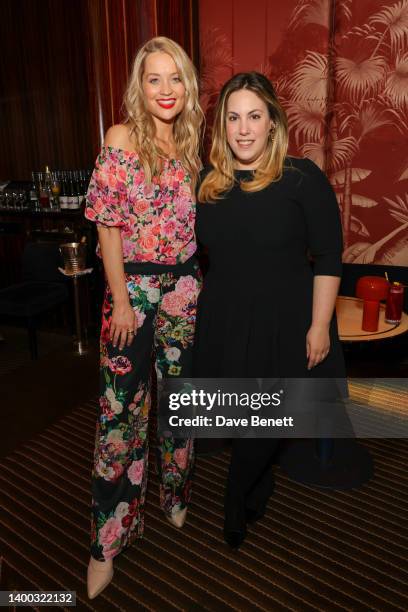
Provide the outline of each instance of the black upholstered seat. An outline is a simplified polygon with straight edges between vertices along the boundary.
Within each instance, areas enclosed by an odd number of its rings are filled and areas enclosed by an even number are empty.
[[[60,263],[58,245],[54,243],[40,243],[27,243],[23,255],[23,283],[15,284],[0,290],[0,314],[12,317],[23,318],[26,323],[29,337],[30,351],[32,359],[37,358],[37,349],[36,326],[37,320],[40,315],[51,310],[68,299],[68,292],[65,279],[57,269]]]

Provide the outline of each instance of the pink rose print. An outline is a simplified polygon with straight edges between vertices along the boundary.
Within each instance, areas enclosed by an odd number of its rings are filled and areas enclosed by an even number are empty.
[[[147,184],[144,185],[143,192],[145,197],[147,198],[151,198],[154,194],[154,188],[152,184],[145,183]]]
[[[163,219],[168,220],[171,216],[171,211],[167,208],[166,208],[161,212],[160,219],[163,220]]]
[[[124,375],[132,370],[132,365],[128,358],[124,356],[118,356],[109,360],[109,368],[116,374],[120,375]]]
[[[132,254],[133,250],[130,242],[128,242],[124,241],[123,246],[123,252],[124,258],[130,258]]]
[[[180,469],[186,469],[188,460],[188,449],[186,448],[176,448],[174,452],[174,459],[176,463]]]
[[[190,276],[186,276],[180,278],[177,282],[174,290],[178,293],[184,294],[189,300],[194,299],[197,294],[197,280]]]
[[[150,208],[150,204],[145,200],[136,200],[133,205],[133,208],[135,212],[139,215],[143,214]]]
[[[187,246],[186,251],[185,249],[186,255],[187,259],[188,258],[195,253],[196,249],[196,244],[194,240],[192,240]]]
[[[90,220],[119,226],[122,240],[124,261],[155,261],[170,264],[186,261],[194,252],[196,248],[194,236],[194,197],[191,193],[189,175],[180,163],[165,163],[160,177],[155,176],[151,182],[147,184],[137,154],[104,146],[98,157],[95,168],[88,187],[86,211],[86,217]],[[96,253],[101,256],[99,244]],[[102,339],[107,337],[107,328]]]
[[[174,291],[165,294],[162,300],[162,309],[166,312],[172,316],[180,316],[183,314],[183,310],[188,303],[188,299],[186,299],[185,295]]]
[[[97,213],[99,213],[103,211],[104,207],[104,205],[101,199],[99,198],[97,198],[94,203],[93,206],[93,210]]]
[[[87,207],[86,211],[86,215],[87,219],[92,221],[95,220],[96,216],[97,216],[95,210],[89,207]]]
[[[111,516],[106,522],[100,530],[99,533],[99,541],[103,548],[106,549],[110,548],[115,541],[120,539],[123,532],[121,521]]]
[[[109,185],[114,189],[117,185],[117,181],[116,177],[112,174],[110,174],[109,177]]]
[[[152,224],[151,229],[151,233],[156,236],[159,236],[161,231],[160,224],[156,221]]]
[[[179,219],[184,219],[187,215],[191,207],[191,201],[187,198],[179,198],[179,199],[176,204],[175,208],[176,212],[176,217]]]
[[[154,214],[150,214],[148,215],[147,215],[145,220],[146,220],[147,223],[152,224],[156,221],[156,216]],[[147,227],[146,230],[150,232],[150,228]]]
[[[139,240],[139,244],[142,250],[146,251],[151,252],[155,250],[159,243],[157,236],[152,232],[152,227],[147,227],[140,230]]]
[[[116,456],[125,453],[127,449],[127,444],[123,439],[121,433],[117,430],[112,430],[108,435],[106,440],[109,451],[111,455]],[[118,467],[116,464],[112,466],[116,472],[118,471]],[[122,473],[123,469],[119,472]]]
[[[109,420],[113,419],[115,417],[115,413],[112,410],[109,402],[106,397],[107,396],[103,396],[99,398],[99,402],[102,412],[107,418]]]
[[[134,175],[133,180],[133,184],[134,186],[138,186],[142,184],[144,181],[144,174],[142,170],[141,170]]]
[[[119,194],[127,194],[127,187],[125,183],[121,181],[118,181],[116,187],[117,190]]]
[[[133,461],[127,471],[128,478],[133,485],[140,485],[143,475],[144,467],[144,463],[143,459],[137,461]]]
[[[170,238],[174,236],[176,232],[177,226],[175,220],[169,220],[164,224],[163,229],[164,232],[166,236]]]
[[[121,180],[122,181],[126,181],[127,177],[126,171],[122,168],[119,168],[118,173],[118,175]]]
[[[142,312],[137,308],[135,308],[133,309],[136,317],[137,327],[140,328],[143,324],[146,317],[146,314]]]

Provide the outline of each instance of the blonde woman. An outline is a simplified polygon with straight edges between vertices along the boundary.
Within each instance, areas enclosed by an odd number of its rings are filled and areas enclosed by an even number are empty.
[[[97,223],[99,241],[98,252],[102,258],[107,282],[102,315],[100,379],[100,414],[97,426],[95,459],[92,482],[93,510],[90,563],[88,569],[88,596],[94,599],[109,583],[113,575],[113,558],[135,539],[143,534],[143,515],[147,477],[151,358],[155,352],[157,377],[191,376],[191,357],[196,311],[196,302],[200,286],[199,269],[194,257],[196,246],[194,231],[195,209],[194,190],[200,168],[198,153],[201,126],[203,117],[198,101],[197,79],[193,65],[181,47],[169,38],[157,37],[146,43],[137,54],[125,96],[126,122],[109,128],[92,176],[87,196],[86,217]],[[193,458],[192,440],[161,439],[159,443],[160,500],[162,508],[171,523],[178,527],[183,526],[189,501]]]
[[[210,157],[211,165],[199,188],[196,227],[198,239],[208,248],[209,268],[199,300],[195,353],[195,374],[200,377],[238,378],[325,377],[344,376],[344,364],[334,316],[334,308],[341,275],[342,233],[337,200],[324,173],[310,160],[287,157],[288,131],[285,114],[268,79],[257,72],[237,74],[224,85],[217,104]],[[231,462],[226,492],[224,538],[233,547],[237,547],[245,540],[247,524],[262,517],[274,486],[272,466],[278,441],[274,439],[233,439]],[[311,267],[309,253],[315,262]]]

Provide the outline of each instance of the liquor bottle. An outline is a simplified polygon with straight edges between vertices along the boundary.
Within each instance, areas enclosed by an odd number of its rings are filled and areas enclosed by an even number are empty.
[[[72,173],[71,171],[67,171],[67,210],[71,210],[72,209],[73,199],[73,192],[72,177]]]
[[[39,209],[39,199],[37,191],[36,178],[36,173],[32,171],[32,181],[29,195],[30,205],[30,209],[33,211],[38,211]]]
[[[70,210],[71,204],[70,191],[69,172],[70,171],[65,171],[65,202],[66,210]]]
[[[55,210],[60,210],[60,204],[59,200],[61,191],[61,179],[60,172],[55,172],[51,173],[51,190],[53,197],[53,202],[54,206],[53,206]]]
[[[67,190],[66,171],[62,172],[61,183],[60,204],[60,210],[67,210]]]
[[[39,173],[39,198],[40,204],[42,209],[46,209],[49,208],[49,195],[46,187],[46,183],[44,173]]]
[[[80,209],[81,197],[79,185],[78,171],[74,171],[73,174],[73,204],[72,209],[74,210],[78,210]]]
[[[54,209],[54,196],[52,190],[51,184],[52,184],[51,172],[48,165],[45,167],[44,182],[44,188],[47,193],[48,197],[48,205],[50,209]]]
[[[78,198],[79,208],[81,208],[83,203],[84,198],[83,181],[83,175],[82,170],[78,170],[77,175],[77,190]]]
[[[88,183],[87,179],[86,172],[85,170],[81,170],[81,185],[82,201],[84,204],[87,191]]]
[[[77,190],[76,171],[71,171],[71,188],[72,186],[71,193],[71,210],[78,210],[78,199]]]

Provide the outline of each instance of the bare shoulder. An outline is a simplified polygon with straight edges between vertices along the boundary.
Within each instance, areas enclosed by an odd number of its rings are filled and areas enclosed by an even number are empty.
[[[112,126],[107,130],[104,141],[104,145],[122,149],[132,151],[134,150],[134,146],[130,137],[129,129],[127,125],[121,124],[117,124]]]

